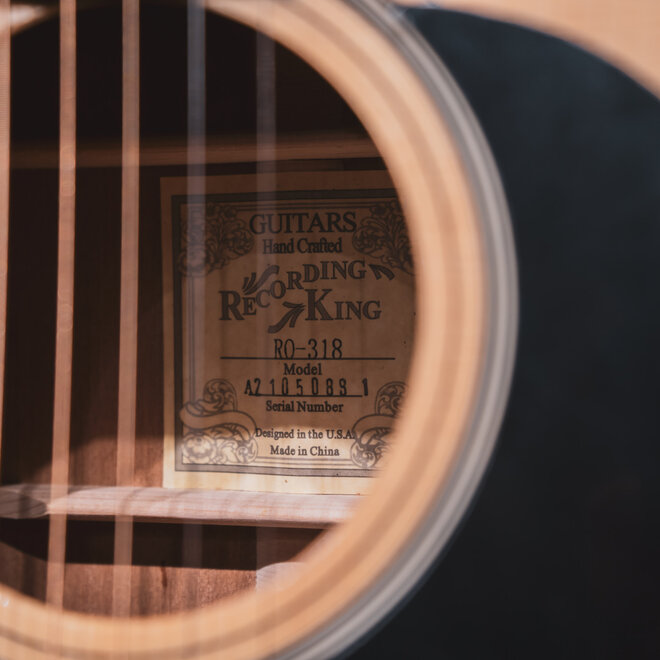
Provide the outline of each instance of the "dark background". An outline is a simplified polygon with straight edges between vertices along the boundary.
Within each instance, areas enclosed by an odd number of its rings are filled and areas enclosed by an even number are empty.
[[[660,470],[658,387],[660,364],[657,342],[660,328],[660,106],[656,98],[612,66],[565,42],[511,25],[439,10],[415,10],[408,14],[449,67],[477,115],[497,160],[511,210],[520,278],[520,318],[518,348],[512,391],[495,455],[472,510],[422,587],[372,638],[348,655],[355,660],[371,658],[660,658],[659,538]]]

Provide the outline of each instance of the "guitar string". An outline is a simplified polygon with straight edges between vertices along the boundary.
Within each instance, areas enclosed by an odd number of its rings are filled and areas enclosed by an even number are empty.
[[[275,42],[257,26],[255,39],[256,59],[256,185],[257,200],[261,197],[267,198],[267,194],[277,188],[276,153],[277,120],[276,109],[276,75]],[[255,589],[262,589],[261,578],[265,573],[260,570],[273,561],[273,548],[277,547],[277,532],[271,529],[256,527],[255,532]],[[257,326],[253,339],[256,355],[268,355],[267,335]],[[257,272],[263,272],[267,265],[266,256],[256,249],[256,264]],[[274,361],[261,361],[262,368],[266,368],[266,382],[275,376]],[[261,17],[264,27],[268,23],[273,6],[270,2],[263,5]],[[268,427],[278,423],[272,418],[273,413],[264,419],[264,425]]]
[[[275,57],[275,42],[257,27],[255,37],[256,59],[256,189],[257,199],[276,189],[276,86]],[[267,335],[257,326],[255,329],[254,348],[256,355],[268,355]],[[270,260],[266,261],[266,256],[256,249],[256,272],[263,272]],[[272,6],[268,3],[262,7],[262,20],[267,23]],[[275,375],[272,362],[265,362],[265,366],[268,371],[266,378],[268,380]]]
[[[10,0],[0,0],[0,467],[2,463],[2,432],[4,405],[4,386],[7,298],[8,242],[9,218],[10,130],[10,86],[11,64],[11,37]]]
[[[133,518],[127,510],[130,505],[130,489],[135,483],[136,408],[137,386],[138,302],[139,244],[139,65],[139,0],[122,0],[122,150],[121,173],[121,259],[120,314],[116,473],[116,487],[129,488],[126,496],[118,499],[118,510],[115,519],[114,547],[112,573],[112,616],[129,616],[131,608]]]
[[[54,395],[51,475],[50,500],[67,496],[69,478],[71,391],[73,333],[75,216],[76,168],[76,0],[60,0],[60,82],[58,228],[58,257]],[[59,609],[63,608],[67,512],[50,516],[47,556],[46,601]]]
[[[196,248],[192,235],[194,231],[192,210],[193,205],[201,215],[200,221],[204,224],[204,236],[206,232],[206,216],[204,204],[206,164],[206,11],[200,0],[187,0],[186,50],[187,54],[187,125],[186,192],[190,201],[196,200],[189,206],[186,241],[189,258],[195,258],[191,251]],[[203,367],[205,351],[204,340],[206,290],[204,277],[189,277],[187,289],[186,319],[188,336],[189,397],[191,401],[201,396],[204,383],[200,381],[196,366]],[[183,567],[202,567],[203,528],[200,524],[183,524],[182,535],[181,561]],[[199,595],[197,580],[191,579],[187,584],[189,601],[194,603]]]

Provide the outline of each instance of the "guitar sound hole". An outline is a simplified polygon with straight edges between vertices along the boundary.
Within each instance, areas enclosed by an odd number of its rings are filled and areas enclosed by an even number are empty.
[[[134,488],[162,488],[166,410],[163,392],[168,378],[183,378],[182,373],[164,374],[165,355],[162,180],[196,176],[264,179],[285,173],[290,177],[387,178],[386,166],[359,120],[335,90],[299,57],[243,26],[213,14],[206,14],[204,124],[194,123],[200,107],[189,107],[188,47],[184,7],[145,1],[141,3],[140,88],[140,226],[137,401]],[[372,229],[345,209],[292,227],[262,216],[252,225],[256,276],[279,263],[282,277],[273,276],[270,291],[272,306],[286,294],[310,290],[315,280],[327,282],[306,295],[302,319],[340,322],[357,321],[348,341],[339,331],[315,331],[300,345],[300,323],[290,335],[265,332],[267,327],[294,328],[296,318],[263,312],[261,356],[275,362],[228,379],[244,409],[259,395],[272,402],[265,417],[244,413],[255,421],[256,459],[289,460],[284,448],[315,459],[311,471],[332,458],[338,432],[354,434],[340,446],[346,472],[376,469],[386,447],[386,423],[398,411],[411,348],[414,310],[413,264],[395,192],[386,201],[361,202],[370,220],[396,225],[397,252],[373,247]],[[19,32],[12,40],[12,152],[7,347],[1,476],[2,485],[20,488],[19,507],[0,522],[0,581],[41,601],[46,597],[49,522],[43,508],[51,476],[57,286],[59,90],[59,24],[56,17]],[[122,100],[121,12],[115,6],[81,10],[78,17],[78,73],[74,341],[69,481],[72,489],[114,487],[116,477],[121,245],[121,160]],[[202,524],[182,520],[135,521],[132,546],[131,615],[166,613],[200,606],[242,590],[257,588],[261,569],[292,560],[322,532],[318,529]],[[114,522],[91,511],[67,522],[64,608],[98,614],[112,613]],[[388,302],[364,296],[366,279],[378,285],[404,278],[408,291],[404,311],[379,320]],[[385,354],[361,332],[378,324],[408,337],[404,347]],[[255,303],[232,297],[229,283],[218,309],[232,322],[251,315]],[[192,463],[198,471],[214,461],[217,476],[237,456],[198,460],[200,454],[178,448],[179,471]],[[300,398],[311,411],[337,414],[332,432],[301,419]],[[363,358],[396,361],[401,376],[387,379],[358,361]],[[187,163],[191,145],[189,129],[206,125],[202,162]],[[325,305],[322,292],[342,277],[352,289],[342,298]],[[205,388],[175,400],[176,409],[205,403]],[[299,252],[314,253],[307,266],[286,262],[289,243]],[[369,415],[380,418],[361,436],[356,434],[357,421]],[[278,463],[273,474],[281,491],[289,473]],[[274,144],[294,146],[295,157],[280,158]],[[297,442],[278,442],[274,432],[290,432]],[[359,396],[365,411],[345,413]],[[349,228],[343,242],[331,230]],[[286,413],[289,400],[296,415]],[[242,331],[235,325],[227,337]]]

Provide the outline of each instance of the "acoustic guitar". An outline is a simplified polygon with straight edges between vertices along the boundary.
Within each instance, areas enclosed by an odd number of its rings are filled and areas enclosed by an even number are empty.
[[[4,657],[327,657],[341,651],[387,613],[424,573],[462,518],[488,463],[506,401],[515,350],[517,302],[515,259],[506,203],[490,152],[466,101],[439,59],[406,20],[400,7],[374,1],[209,0],[205,5],[124,0],[122,6],[61,0],[61,4],[4,3],[0,87],[0,219],[3,409],[0,502],[0,654]],[[623,60],[646,81],[657,75],[647,51],[576,20],[559,2],[533,14],[512,2],[476,4],[475,9],[563,26]]]

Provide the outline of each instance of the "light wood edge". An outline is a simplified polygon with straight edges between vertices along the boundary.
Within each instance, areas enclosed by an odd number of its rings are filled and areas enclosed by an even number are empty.
[[[334,134],[312,134],[305,136],[288,136],[279,138],[270,152],[259,149],[256,142],[248,137],[241,139],[231,138],[209,141],[206,147],[205,162],[213,164],[256,162],[265,158],[273,158],[278,161],[290,160],[371,158],[380,156],[369,138],[338,132]],[[180,165],[189,162],[197,164],[195,157],[191,161],[185,143],[173,140],[160,142],[142,143],[140,151],[140,162],[142,166],[157,166]],[[48,148],[37,145],[21,145],[12,149],[12,169],[53,169],[58,167],[58,152],[55,146]],[[116,167],[121,166],[121,151],[116,144],[102,143],[91,145],[78,145],[77,158],[77,168]]]
[[[660,6],[657,0],[443,0],[424,4],[442,8],[478,14],[490,18],[516,23],[551,34],[572,42],[609,61],[652,91],[656,96],[660,96]],[[419,6],[424,3],[413,0],[398,0],[398,4]]]
[[[64,514],[70,517],[88,519],[107,519],[122,515],[144,522],[190,522],[223,525],[324,528],[346,521],[362,498],[350,495],[310,495],[186,489],[121,487],[87,487],[73,488],[64,496],[52,498],[48,485],[15,485],[0,487],[0,517],[15,519],[35,519]]]
[[[11,12],[10,17],[12,34],[16,34],[24,29],[31,27],[57,14],[57,6],[51,5],[38,5],[27,3],[15,2],[11,2]]]
[[[34,657],[52,656],[54,638],[63,644],[68,654],[93,653],[103,656],[143,653],[160,658],[170,655],[247,658],[275,655],[316,631],[336,616],[387,571],[418,526],[445,483],[463,438],[479,376],[485,317],[483,258],[477,222],[465,173],[450,135],[428,93],[398,53],[352,9],[337,0],[292,0],[272,5],[259,1],[214,1],[209,6],[263,30],[302,56],[335,86],[370,130],[397,184],[409,222],[418,270],[418,324],[409,395],[385,475],[352,519],[306,553],[308,562],[298,578],[274,598],[267,592],[240,595],[196,612],[141,620],[114,620],[56,611],[3,587],[0,596],[9,606],[0,610],[0,629],[12,631],[0,648],[7,656],[19,638]],[[380,75],[365,73],[365,62],[378,67]],[[389,97],[392,84],[398,96]],[[347,52],[347,40],[356,52]]]

